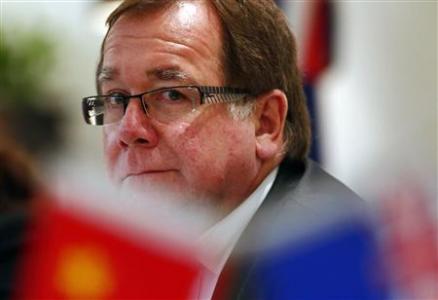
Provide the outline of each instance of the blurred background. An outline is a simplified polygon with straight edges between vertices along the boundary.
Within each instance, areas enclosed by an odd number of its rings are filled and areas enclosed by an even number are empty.
[[[408,183],[417,186],[431,199],[437,198],[437,3],[433,1],[349,1],[329,2],[281,1],[281,5],[287,15],[298,42],[300,63],[305,74],[315,122],[315,148],[313,155],[329,171],[366,199],[378,199],[390,189]],[[102,156],[101,129],[84,125],[81,114],[81,97],[95,94],[94,74],[98,59],[100,44],[105,32],[104,20],[119,1],[7,1],[1,0],[0,110],[0,126],[28,150],[37,162],[45,182],[55,188],[68,184],[99,186],[105,175]]]

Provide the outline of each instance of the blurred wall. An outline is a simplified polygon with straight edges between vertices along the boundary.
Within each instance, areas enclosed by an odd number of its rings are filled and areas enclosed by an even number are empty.
[[[318,90],[320,122],[320,134],[322,146],[322,162],[329,171],[366,198],[376,198],[386,191],[408,182],[421,186],[436,200],[437,171],[437,3],[432,1],[338,1],[334,3],[335,26],[334,31],[334,59],[330,68],[319,82]],[[287,10],[292,26],[297,28],[298,41],[301,45],[305,38],[302,26],[308,20],[305,2],[288,2]]]
[[[378,196],[385,188],[402,180],[415,180],[426,187],[436,198],[437,136],[436,115],[437,87],[437,2],[405,1],[371,2],[366,1],[335,1],[336,22],[335,59],[331,68],[324,76],[319,86],[323,163],[328,170],[362,195],[368,197]],[[101,180],[104,169],[101,152],[101,129],[87,126],[82,121],[80,102],[82,97],[94,94],[94,72],[97,62],[100,42],[103,36],[103,16],[109,8],[97,1],[82,1],[72,2],[47,1],[43,2],[2,2],[2,29],[6,38],[11,38],[16,30],[42,29],[59,42],[57,65],[49,83],[52,88],[62,94],[58,101],[63,103],[68,114],[68,129],[65,133],[67,142],[64,152],[52,160],[48,177],[80,182]],[[298,23],[305,18],[305,1],[286,2],[286,11],[301,43],[303,30]]]
[[[333,68],[321,84],[321,109],[324,122],[323,133],[327,168],[343,179],[361,194],[373,196],[402,180],[413,181],[421,185],[436,197],[437,139],[437,3],[416,1],[361,2],[357,3],[343,1],[336,2],[339,19],[337,26],[336,56]]]

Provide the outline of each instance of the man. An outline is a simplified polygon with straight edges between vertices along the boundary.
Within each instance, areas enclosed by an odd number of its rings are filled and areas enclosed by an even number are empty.
[[[309,119],[296,60],[296,46],[284,16],[272,1],[253,0],[195,1],[126,0],[108,18],[109,29],[103,42],[96,77],[98,96],[83,98],[84,119],[92,125],[104,125],[104,150],[109,173],[114,182],[122,188],[154,196],[157,190],[175,196],[173,200],[214,207],[223,218],[203,236],[206,244],[218,237],[222,238],[211,258],[204,263],[208,272],[198,294],[199,298],[221,297],[254,299],[256,282],[251,271],[253,260],[245,258],[245,264],[238,272],[239,278],[226,275],[231,267],[231,249],[258,249],[253,238],[269,243],[273,232],[299,235],[299,229],[295,226],[305,219],[310,225],[341,207],[352,207],[357,201],[357,196],[306,158],[310,138]],[[229,278],[235,289],[220,290]]]

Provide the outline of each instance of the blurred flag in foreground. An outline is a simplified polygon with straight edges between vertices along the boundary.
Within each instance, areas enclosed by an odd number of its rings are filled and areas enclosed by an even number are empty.
[[[380,221],[379,227],[380,239],[384,257],[388,271],[389,278],[393,287],[393,299],[438,299],[438,233],[436,219],[438,211],[436,202],[430,200],[419,186],[408,183],[399,188],[394,192],[388,193],[377,209],[377,216]]]
[[[344,221],[329,225],[298,241],[292,241],[265,253],[258,261],[253,271],[256,282],[254,294],[261,295],[261,299],[390,299],[390,289],[375,235],[374,228],[365,215],[359,216],[355,219],[348,219]]]
[[[438,267],[436,224],[425,197],[417,189],[401,190],[382,200],[382,205],[372,207],[371,216],[368,210],[359,210],[349,215],[350,209],[337,209],[343,214],[335,214],[311,229],[312,220],[291,218],[289,214],[284,215],[286,219],[268,219],[272,222],[278,222],[285,231],[264,232],[256,231],[261,251],[242,253],[242,260],[224,267],[235,272],[219,278],[219,299],[234,299],[233,293],[247,299],[437,299]],[[110,201],[104,201],[105,208],[98,213],[90,207],[98,203],[86,198],[87,207],[62,205],[54,201],[39,209],[30,233],[36,240],[26,251],[19,270],[17,299],[195,299],[199,292],[202,273],[205,269],[198,263],[196,250],[189,244],[197,239],[188,237],[189,243],[174,237],[185,235],[175,226],[168,227],[174,233],[172,237],[160,228],[145,226],[128,226],[126,221],[136,219],[141,223],[158,223],[156,218],[126,201],[112,207]],[[242,288],[250,282],[251,286],[242,294]],[[178,227],[191,227],[187,221]],[[172,223],[169,219],[164,219],[160,224]],[[327,216],[332,209],[329,205],[325,211]]]
[[[335,227],[326,229],[307,237],[301,244],[272,253],[259,265],[258,272],[260,287],[264,288],[266,299],[318,299],[344,297],[348,299],[389,299],[393,300],[410,299],[432,300],[438,298],[438,256],[437,203],[426,196],[425,192],[419,186],[409,183],[399,187],[371,207],[370,216],[358,215],[355,219]]]
[[[193,292],[193,287],[198,275],[198,267],[192,258],[190,250],[177,243],[171,244],[143,232],[136,235],[126,234],[110,220],[78,210],[67,209],[51,201],[37,215],[32,234],[38,240],[26,250],[19,274],[17,299],[116,299],[129,298],[158,299],[189,299]]]

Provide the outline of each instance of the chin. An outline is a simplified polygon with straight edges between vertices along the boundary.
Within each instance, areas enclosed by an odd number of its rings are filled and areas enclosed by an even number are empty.
[[[177,189],[175,189],[176,185],[174,180],[170,180],[166,174],[149,174],[145,175],[139,175],[129,176],[122,181],[120,186],[122,191],[129,191],[134,194],[137,193],[144,196],[155,197],[160,196],[162,197],[167,194],[175,194]]]

